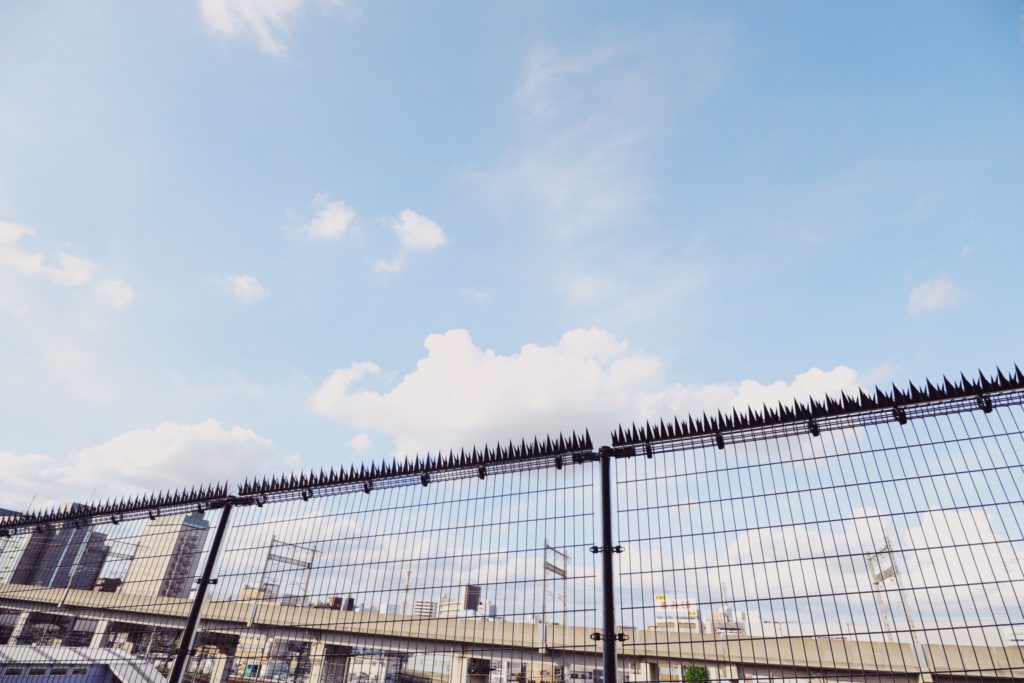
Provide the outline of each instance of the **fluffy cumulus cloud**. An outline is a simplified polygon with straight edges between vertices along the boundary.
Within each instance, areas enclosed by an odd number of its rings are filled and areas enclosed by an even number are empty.
[[[154,427],[125,432],[104,443],[83,449],[65,460],[58,460],[49,455],[36,453],[20,454],[0,452],[0,468],[4,473],[4,486],[0,492],[0,507],[23,507],[34,495],[42,505],[96,497],[121,496],[143,491],[161,490],[227,480],[233,481],[272,469],[278,459],[271,441],[250,430],[238,426],[226,427],[213,419],[195,424],[165,422]]]
[[[233,296],[240,301],[247,304],[253,304],[267,297],[270,293],[270,289],[264,285],[254,276],[246,274],[233,275],[227,276],[222,280],[224,288]]]
[[[962,297],[962,291],[946,277],[940,277],[921,283],[913,288],[910,293],[908,303],[908,311],[913,315],[929,311],[952,307],[958,303]]]
[[[393,387],[379,392],[364,386],[381,372],[374,362],[357,362],[330,374],[311,398],[311,409],[360,431],[378,432],[391,438],[399,455],[575,429],[591,428],[599,439],[620,420],[663,418],[682,414],[783,401],[855,389],[863,378],[854,370],[840,365],[830,370],[811,369],[790,381],[765,384],[750,380],[720,384],[696,385],[665,382],[663,364],[658,358],[630,350],[628,343],[597,328],[567,331],[555,345],[526,344],[516,353],[504,355],[478,347],[464,329],[429,336],[425,342],[426,356]]]
[[[397,256],[390,260],[380,260],[375,265],[375,269],[379,272],[397,272],[404,267],[407,257],[413,252],[428,252],[450,243],[440,225],[428,218],[413,211],[406,209],[401,212],[397,220],[393,221],[392,228],[400,242],[400,250]]]
[[[313,204],[317,209],[317,213],[311,222],[299,229],[299,234],[314,240],[326,241],[336,240],[346,233],[355,219],[355,211],[343,201],[334,201],[325,195],[320,194],[314,199]]]
[[[231,38],[244,35],[250,35],[255,38],[260,49],[267,54],[280,55],[287,51],[287,42],[292,26],[309,4],[316,5],[325,12],[338,12],[350,21],[358,17],[360,11],[354,3],[348,0],[322,0],[310,2],[306,0],[199,0],[199,7],[202,20],[210,30],[222,36]]]

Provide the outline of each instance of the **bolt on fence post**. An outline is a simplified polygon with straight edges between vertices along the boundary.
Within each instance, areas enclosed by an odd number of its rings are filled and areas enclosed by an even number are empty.
[[[180,639],[172,670],[168,679],[168,683],[180,683],[188,667],[190,656],[194,643],[197,628],[204,606],[208,586],[212,583],[211,576],[218,557],[233,505],[230,500],[223,505],[221,515],[201,577],[198,581],[198,588],[187,620]]]
[[[603,446],[600,450],[601,517],[602,592],[603,596],[603,632],[601,641],[603,646],[603,665],[604,683],[616,683],[616,655],[614,581],[612,527],[611,486],[611,471],[612,449]]]

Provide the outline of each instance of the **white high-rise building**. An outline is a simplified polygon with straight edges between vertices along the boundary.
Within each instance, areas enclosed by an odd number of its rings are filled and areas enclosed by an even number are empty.
[[[159,517],[149,522],[139,541],[138,547],[119,592],[160,596],[187,598],[194,583],[201,555],[209,529],[209,523],[199,512]]]

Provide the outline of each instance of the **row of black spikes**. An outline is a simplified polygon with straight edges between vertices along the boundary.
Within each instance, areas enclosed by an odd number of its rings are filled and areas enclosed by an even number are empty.
[[[846,415],[883,409],[891,409],[951,399],[977,397],[999,392],[1024,389],[1024,375],[1016,364],[1009,378],[1000,369],[990,378],[979,371],[978,379],[972,380],[961,374],[959,381],[952,381],[945,377],[938,385],[926,380],[925,386],[917,386],[912,383],[904,390],[894,385],[889,393],[877,387],[873,392],[859,391],[857,396],[850,396],[843,392],[838,399],[827,395],[823,401],[809,400],[806,404],[795,400],[792,407],[781,403],[775,408],[764,405],[759,412],[750,407],[744,412],[718,413],[709,417],[706,413],[696,418],[692,415],[682,420],[677,418],[668,424],[662,420],[656,425],[646,424],[638,427],[635,423],[629,428],[620,427],[612,433],[612,446],[626,446],[718,434],[730,431],[771,426],[800,421]]]
[[[134,497],[86,504],[79,504],[69,507],[63,506],[44,511],[30,512],[14,517],[5,518],[0,524],[0,528],[7,528],[17,526],[46,524],[75,519],[91,519],[95,518],[99,521],[109,517],[117,517],[130,513],[163,508],[177,508],[207,503],[225,499],[228,495],[228,483],[219,483],[210,485],[172,491],[147,494]]]
[[[549,436],[543,442],[535,438],[531,444],[523,440],[518,445],[510,442],[506,445],[484,446],[482,450],[475,448],[468,452],[464,449],[459,452],[450,451],[448,455],[426,456],[377,464],[354,466],[348,469],[311,472],[244,481],[239,487],[239,495],[245,496],[306,489],[312,487],[331,486],[370,481],[381,478],[422,474],[439,471],[475,467],[485,467],[490,464],[557,456],[594,450],[588,430],[584,432],[581,437],[574,432],[568,437],[560,435],[555,440]]]

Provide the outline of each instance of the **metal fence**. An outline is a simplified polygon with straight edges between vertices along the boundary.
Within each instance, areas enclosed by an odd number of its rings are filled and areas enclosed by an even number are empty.
[[[1016,373],[859,395],[618,429],[604,448],[579,435],[341,471],[321,472],[40,512],[0,521],[0,644],[0,683],[298,682],[302,683],[597,683],[704,680],[871,681],[1024,680],[1024,443],[1024,374]]]

